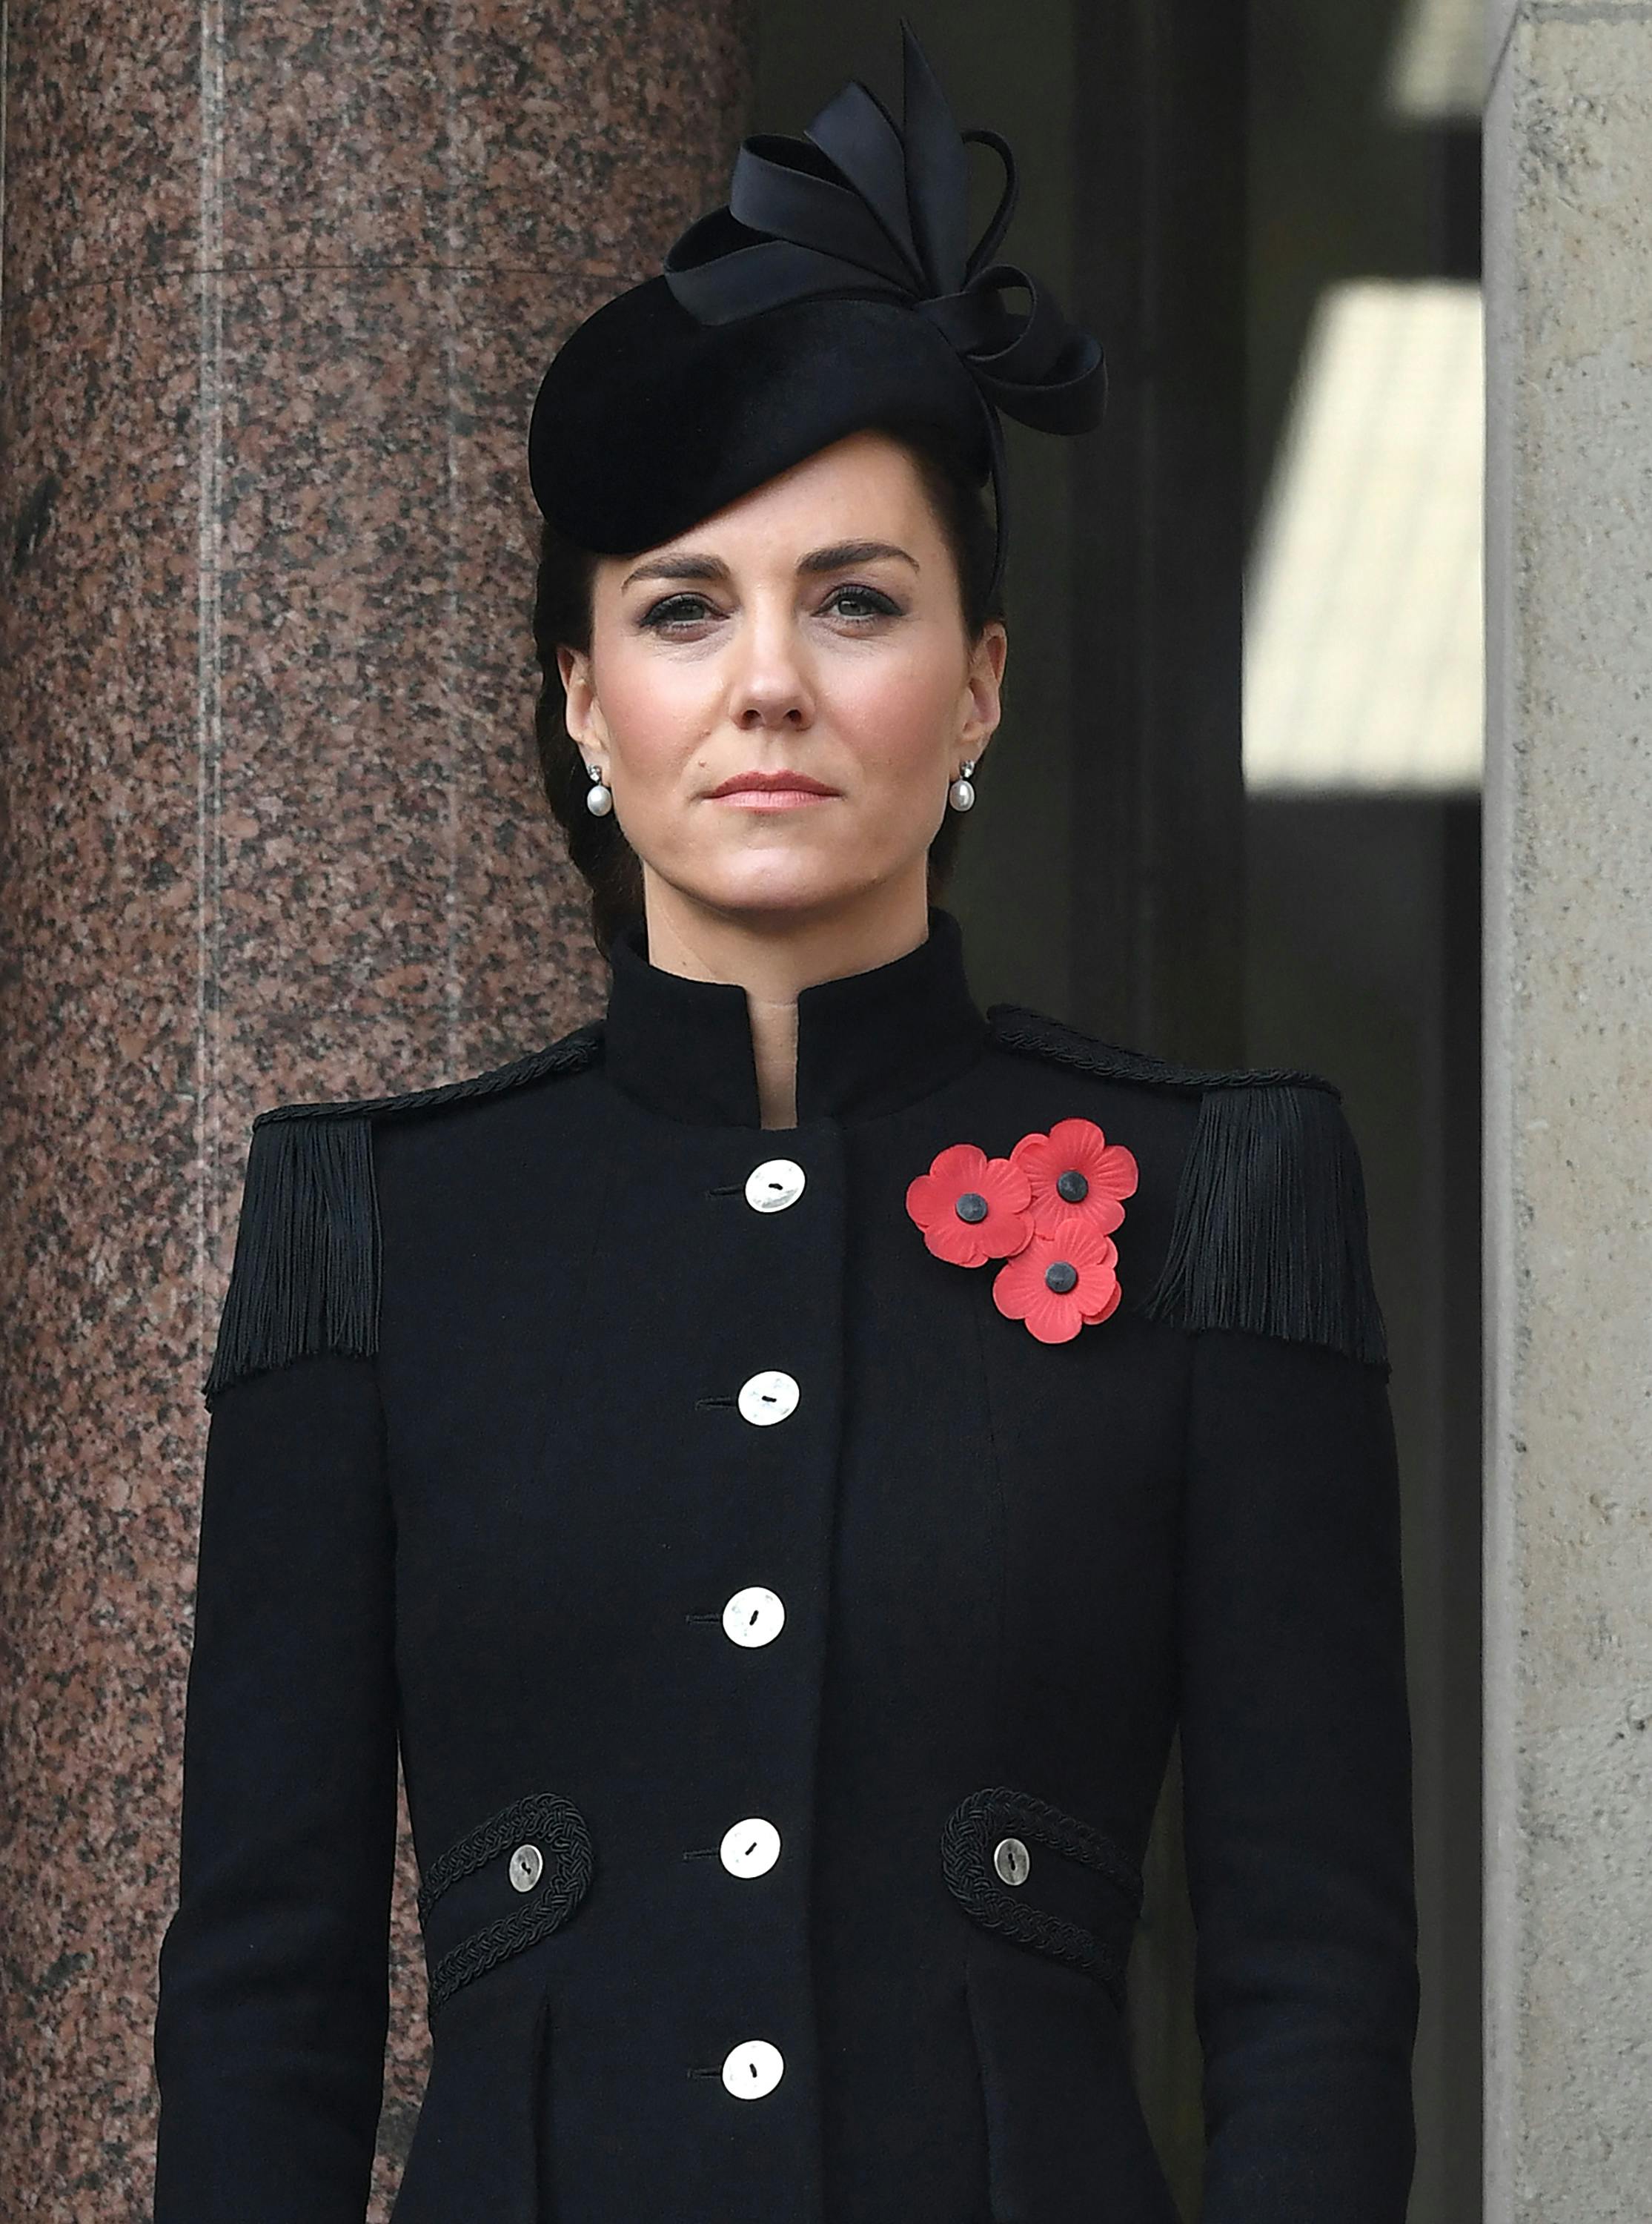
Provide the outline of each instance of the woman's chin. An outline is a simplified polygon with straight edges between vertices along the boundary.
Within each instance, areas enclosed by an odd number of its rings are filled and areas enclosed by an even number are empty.
[[[780,918],[852,908],[857,899],[867,897],[884,885],[886,877],[870,859],[809,857],[793,853],[758,858],[748,856],[722,871],[684,877],[675,883],[679,895],[724,917]]]

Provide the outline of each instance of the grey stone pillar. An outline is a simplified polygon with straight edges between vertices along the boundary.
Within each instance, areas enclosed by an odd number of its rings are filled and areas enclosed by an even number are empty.
[[[0,374],[0,2215],[127,2221],[148,2213],[154,1953],[174,1892],[179,1760],[205,1415],[199,1393],[226,1274],[250,1116],[272,1101],[391,1090],[478,1069],[545,1042],[590,1012],[600,989],[578,900],[539,798],[532,745],[533,534],[523,445],[536,378],[570,322],[647,269],[682,222],[718,196],[745,117],[743,0],[539,0],[504,10],[403,0],[103,7],[39,0],[9,11]],[[421,1970],[404,1842],[390,2082],[376,2214],[382,2215],[422,2082]]]
[[[1640,0],[1498,0],[1496,77],[1486,131],[1489,401],[1488,1173],[1490,1381],[1486,1661],[1488,2224],[1643,2224],[1652,2192],[1652,10]]]

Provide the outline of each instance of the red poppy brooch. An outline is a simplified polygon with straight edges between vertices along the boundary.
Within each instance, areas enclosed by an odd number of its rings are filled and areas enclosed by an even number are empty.
[[[905,1207],[931,1254],[950,1263],[972,1268],[1001,1260],[993,1286],[993,1302],[1006,1318],[1023,1321],[1034,1337],[1049,1344],[1071,1340],[1083,1326],[1106,1321],[1120,1302],[1114,1233],[1124,1219],[1124,1201],[1135,1193],[1138,1176],[1135,1158],[1125,1146],[1109,1143],[1094,1122],[1073,1117],[1021,1138],[1007,1158],[991,1159],[975,1145],[962,1143],[944,1148],[906,1190]]]

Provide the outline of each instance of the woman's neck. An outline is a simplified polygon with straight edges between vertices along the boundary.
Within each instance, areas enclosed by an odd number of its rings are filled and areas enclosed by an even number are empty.
[[[864,892],[832,913],[735,914],[711,911],[665,883],[645,868],[645,911],[649,963],[690,979],[740,984],[746,991],[763,1128],[790,1128],[797,1123],[798,996],[802,988],[871,970],[904,956],[924,942],[929,927],[926,880]]]

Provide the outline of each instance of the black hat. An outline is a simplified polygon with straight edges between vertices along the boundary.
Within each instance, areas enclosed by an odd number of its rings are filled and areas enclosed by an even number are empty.
[[[727,204],[689,226],[666,254],[662,274],[613,299],[576,327],[550,364],[533,404],[528,441],[531,487],[541,512],[577,546],[608,555],[656,546],[823,447],[859,429],[909,427],[936,436],[979,482],[992,475],[999,523],[994,588],[1002,572],[1006,532],[1002,410],[1036,429],[1076,433],[1100,422],[1106,389],[1102,352],[1021,269],[993,260],[1016,205],[1017,180],[1012,149],[992,130],[961,131],[911,26],[904,24],[904,129],[861,82],[851,81],[812,120],[804,138],[758,135],[741,142]],[[988,145],[1002,161],[1006,181],[995,213],[972,251],[968,245],[967,146]]]

